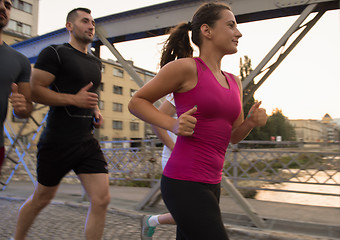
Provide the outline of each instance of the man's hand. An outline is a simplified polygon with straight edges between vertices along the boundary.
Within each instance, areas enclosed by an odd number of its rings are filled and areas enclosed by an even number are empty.
[[[194,132],[194,130],[197,120],[196,118],[192,116],[197,110],[197,108],[196,106],[184,113],[177,119],[175,124],[173,128],[173,133],[177,134],[175,135],[188,136],[192,136]]]
[[[18,85],[14,83],[12,83],[11,88],[12,88],[12,92],[10,96],[10,101],[12,105],[14,112],[16,115],[21,116],[26,115],[27,111],[28,113],[27,103],[26,99],[24,95],[18,92]]]
[[[81,89],[80,89],[78,93],[74,95],[74,104],[76,107],[83,108],[91,109],[96,108],[96,107],[98,103],[98,96],[96,93],[88,92],[88,90],[90,90],[93,85],[92,81],[91,83],[90,83]]]
[[[94,116],[93,125],[95,128],[100,128],[100,127],[103,123],[104,120],[99,110],[95,110],[94,112]]]

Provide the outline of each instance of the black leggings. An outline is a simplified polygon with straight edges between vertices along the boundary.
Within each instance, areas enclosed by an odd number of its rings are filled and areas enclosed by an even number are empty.
[[[229,239],[222,221],[220,207],[219,209],[220,184],[210,184],[172,179],[162,175],[161,185],[162,197],[167,207],[177,224],[177,228],[176,239],[179,240],[185,239],[186,240],[227,240]]]

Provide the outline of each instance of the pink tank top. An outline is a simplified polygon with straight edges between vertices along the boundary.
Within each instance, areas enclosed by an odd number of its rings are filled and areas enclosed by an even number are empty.
[[[184,93],[174,93],[175,102],[178,116],[197,105],[197,112],[193,115],[197,120],[193,135],[189,137],[182,136],[178,136],[177,141],[163,173],[166,176],[174,179],[215,184],[219,183],[221,180],[226,150],[230,140],[231,132],[234,121],[238,118],[241,110],[240,93],[238,85],[233,76],[230,74],[223,72],[229,85],[229,89],[222,87],[210,70],[200,58],[194,58],[197,66],[198,82],[194,88]]]

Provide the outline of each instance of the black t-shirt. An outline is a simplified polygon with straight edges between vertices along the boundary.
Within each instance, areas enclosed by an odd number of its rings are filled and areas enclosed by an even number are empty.
[[[46,71],[52,74],[56,77],[54,82],[49,86],[51,90],[62,93],[75,94],[82,88],[91,82],[94,84],[90,91],[95,93],[101,83],[101,60],[90,54],[85,54],[77,50],[67,43],[61,45],[52,45],[42,50],[38,57],[37,61],[34,68]],[[50,106],[47,119],[47,124],[40,138],[40,142],[78,142],[85,141],[93,137],[92,131],[93,129],[93,109],[85,109],[72,106],[61,106],[63,107]]]
[[[9,46],[5,43],[0,45],[0,147],[4,146],[3,131],[3,123],[6,119],[8,104],[8,98],[11,92],[11,87],[12,83],[29,82],[30,77],[31,73],[31,66],[29,60],[22,54],[18,52]]]

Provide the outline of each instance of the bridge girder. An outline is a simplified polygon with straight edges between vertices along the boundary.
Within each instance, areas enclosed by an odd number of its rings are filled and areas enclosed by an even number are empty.
[[[247,95],[244,99],[245,104],[252,95],[297,44],[322,16],[328,10],[339,9],[340,1],[338,0],[232,0],[222,1],[228,3],[232,8],[238,23],[245,23],[255,21],[296,15],[300,15],[299,18],[265,57],[252,73],[244,80],[243,86]],[[150,6],[94,19],[99,30],[92,45],[96,50],[96,55],[100,56],[99,50],[101,45],[105,44],[140,87],[142,83],[138,76],[126,61],[112,45],[112,44],[120,42],[158,36],[166,34],[167,30],[182,21],[186,22],[191,20],[192,15],[201,4],[207,1],[201,0],[178,0]],[[69,36],[65,28],[57,30],[13,45],[11,46],[22,53],[30,59],[31,63],[35,62],[38,55],[42,49],[52,44],[60,44],[68,41]],[[286,44],[288,39],[298,30],[304,28],[302,32],[288,48],[284,53],[280,55],[276,62],[267,69],[263,69],[272,57]],[[308,24],[301,26],[301,24],[313,12],[319,13]],[[263,77],[255,84],[251,83],[253,79],[265,71],[267,71]]]

